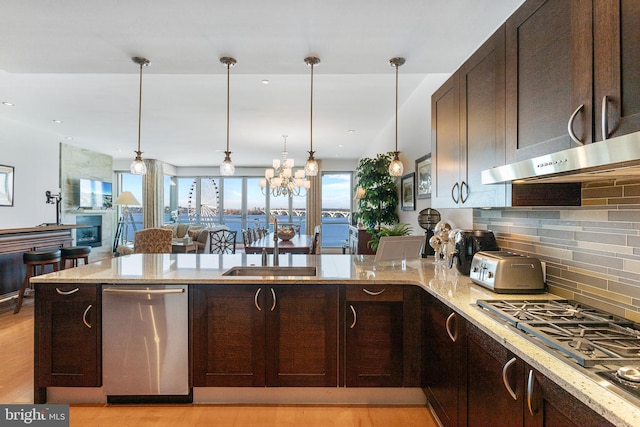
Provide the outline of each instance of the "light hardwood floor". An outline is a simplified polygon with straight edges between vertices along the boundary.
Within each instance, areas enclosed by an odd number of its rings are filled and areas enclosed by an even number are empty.
[[[350,405],[341,406],[277,405],[198,405],[71,405],[70,410],[70,426],[161,426],[271,427],[275,426],[334,427],[437,427],[436,423],[427,408],[418,406],[372,406]],[[27,298],[19,315],[13,315],[12,310],[0,312],[0,403],[33,404],[33,298]]]

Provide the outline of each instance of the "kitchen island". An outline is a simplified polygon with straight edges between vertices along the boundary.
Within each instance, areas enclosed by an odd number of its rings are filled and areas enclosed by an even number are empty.
[[[265,290],[251,295],[251,300],[262,313],[276,308],[276,299],[259,301],[271,289],[334,287],[341,308],[337,311],[337,342],[348,341],[349,328],[360,321],[351,316],[352,305],[349,292],[363,287],[384,290],[388,312],[398,312],[398,302],[403,301],[404,372],[399,380],[381,388],[350,386],[345,372],[344,349],[338,346],[336,383],[331,386],[283,387],[256,386],[244,387],[193,386],[193,402],[226,402],[246,398],[258,401],[284,403],[394,403],[419,402],[417,395],[424,387],[422,369],[429,369],[420,349],[428,348],[430,337],[424,333],[428,325],[420,325],[421,320],[428,323],[430,317],[407,319],[415,313],[410,308],[429,299],[452,311],[581,402],[616,425],[627,426],[640,425],[640,408],[600,385],[596,381],[527,339],[517,331],[483,313],[474,303],[479,299],[550,299],[553,295],[498,295],[471,283],[468,278],[430,260],[408,260],[404,269],[401,263],[373,264],[373,256],[316,255],[280,255],[280,267],[297,267],[306,275],[249,275],[243,271],[234,276],[224,274],[237,266],[260,267],[260,255],[204,255],[176,254],[172,255],[133,255],[106,260],[80,267],[33,278],[36,289],[36,306],[46,303],[44,299],[56,289],[79,288],[90,287],[85,299],[77,304],[81,316],[95,336],[93,342],[100,348],[100,288],[104,285],[136,285],[141,287],[160,284],[182,284],[198,291],[190,293],[192,309],[199,303],[194,297],[210,288],[218,290],[252,285]],[[106,401],[101,386],[101,356],[89,357],[86,349],[75,350],[77,361],[89,359],[89,377],[84,385],[76,383],[78,374],[52,387],[43,372],[42,341],[42,312],[36,307],[36,325],[35,401],[81,401],[97,403]],[[198,317],[191,312],[192,329]],[[192,342],[198,334],[196,330],[191,332]],[[372,392],[363,400],[358,399],[367,392]],[[192,351],[199,346],[191,342]],[[403,292],[392,292],[401,287]],[[416,369],[416,361],[422,366]],[[223,396],[231,400],[221,400]]]

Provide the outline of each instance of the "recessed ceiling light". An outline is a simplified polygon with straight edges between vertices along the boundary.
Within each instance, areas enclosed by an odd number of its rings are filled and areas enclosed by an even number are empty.
[[[343,147],[343,144],[339,144],[338,147],[341,148]]]
[[[5,101],[1,103],[4,105],[8,106],[12,106],[16,105],[10,102]]]
[[[265,85],[269,85],[270,83],[270,81],[266,79],[264,79],[260,82]]]
[[[57,124],[62,124],[63,122],[63,121],[55,119],[52,121]]]
[[[70,140],[72,140],[74,138],[70,136],[66,136],[65,139]]]
[[[347,130],[347,133],[352,134],[356,132],[354,129],[351,129]]]

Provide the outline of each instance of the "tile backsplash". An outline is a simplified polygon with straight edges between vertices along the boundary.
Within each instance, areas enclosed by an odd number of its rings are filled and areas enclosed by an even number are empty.
[[[535,256],[546,263],[547,281],[550,292],[567,299],[575,300],[607,310],[640,323],[640,180],[631,181],[612,181],[582,184],[582,207],[552,208],[529,208],[475,209],[473,214],[474,228],[492,230],[495,234],[501,249],[525,255]]]

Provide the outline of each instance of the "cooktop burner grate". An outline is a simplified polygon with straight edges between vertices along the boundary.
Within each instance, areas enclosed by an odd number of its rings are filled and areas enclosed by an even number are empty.
[[[515,327],[540,340],[549,347],[554,348],[571,357],[582,366],[588,367],[611,363],[640,363],[640,327],[632,322],[601,310],[575,302],[563,300],[543,300],[539,301],[513,300],[478,300],[477,305],[510,323]]]

